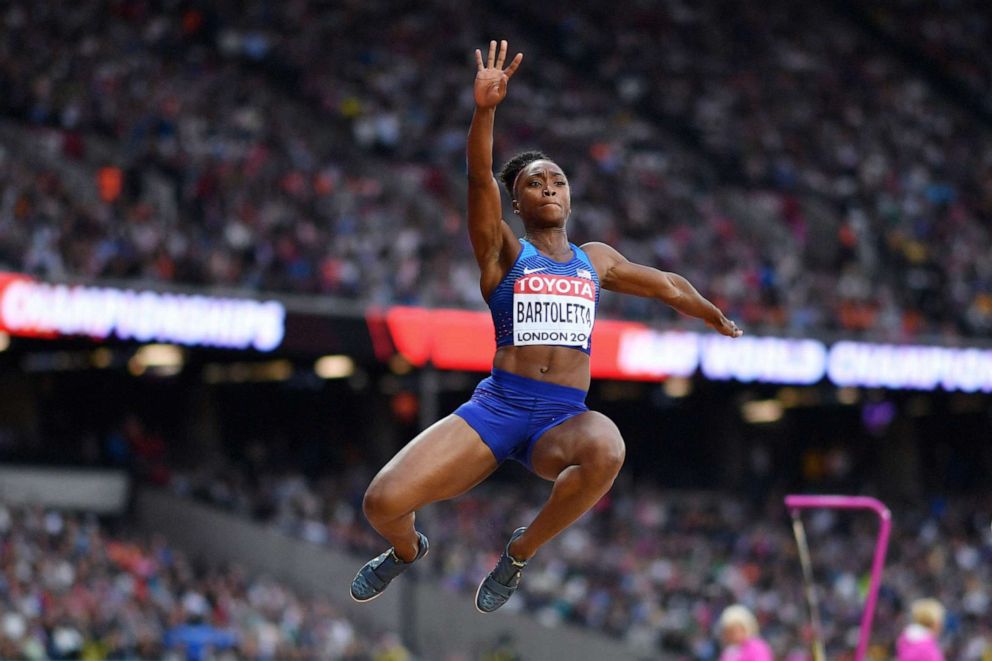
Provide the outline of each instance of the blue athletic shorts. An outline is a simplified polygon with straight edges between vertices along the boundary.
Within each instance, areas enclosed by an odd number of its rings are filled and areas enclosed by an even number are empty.
[[[519,462],[532,471],[531,455],[535,442],[549,429],[589,409],[585,404],[586,390],[538,381],[493,368],[491,376],[480,382],[469,401],[459,407],[454,413],[465,420],[480,436],[500,464],[508,458]]]

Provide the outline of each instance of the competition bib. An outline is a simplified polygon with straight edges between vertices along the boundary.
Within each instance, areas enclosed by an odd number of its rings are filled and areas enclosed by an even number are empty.
[[[588,348],[595,318],[595,287],[593,281],[584,278],[545,274],[535,274],[522,276],[514,283],[513,304],[513,345],[518,346],[551,344]]]

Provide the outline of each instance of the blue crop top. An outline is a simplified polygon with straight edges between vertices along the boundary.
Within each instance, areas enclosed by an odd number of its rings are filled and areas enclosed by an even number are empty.
[[[520,239],[522,249],[515,263],[493,291],[488,301],[495,329],[497,347],[508,346],[547,345],[572,347],[589,354],[591,350],[591,339],[600,292],[599,278],[585,251],[572,243],[573,258],[567,262],[557,262],[543,255],[527,239]]]

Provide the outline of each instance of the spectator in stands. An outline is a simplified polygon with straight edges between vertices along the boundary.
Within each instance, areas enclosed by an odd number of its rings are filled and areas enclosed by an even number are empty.
[[[184,623],[174,626],[166,632],[164,642],[165,648],[182,650],[188,661],[205,661],[211,657],[214,650],[223,650],[235,647],[237,643],[237,635],[230,628],[213,626],[207,619],[209,605],[203,596],[195,592],[188,592],[182,599],[182,611],[186,619]]]
[[[717,626],[723,647],[723,651],[720,657],[720,661],[773,661],[773,655],[770,647],[759,635],[759,629],[757,621],[753,613],[746,606],[736,604],[726,608],[719,618]]]
[[[896,656],[898,661],[945,661],[939,642],[945,619],[945,609],[939,601],[931,598],[915,600],[910,607],[911,622],[900,635],[896,644]]]

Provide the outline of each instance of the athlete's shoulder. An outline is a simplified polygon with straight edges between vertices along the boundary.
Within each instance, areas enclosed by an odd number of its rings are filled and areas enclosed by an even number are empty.
[[[608,244],[600,242],[588,242],[581,245],[581,249],[601,276],[619,263],[626,260],[618,251]]]
[[[620,256],[620,253],[613,247],[605,243],[596,241],[583,243],[579,248],[590,255],[614,256],[612,255]]]
[[[610,245],[604,242],[598,241],[589,241],[589,242],[582,243],[580,247],[585,250],[601,250],[616,251],[616,249]]]

